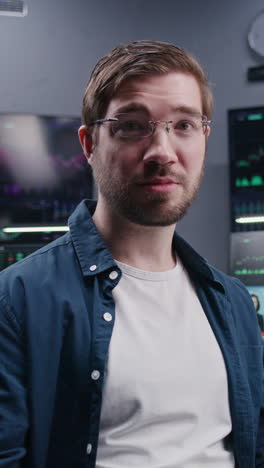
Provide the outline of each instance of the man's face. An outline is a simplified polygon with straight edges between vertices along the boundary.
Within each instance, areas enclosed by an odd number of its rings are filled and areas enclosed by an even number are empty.
[[[139,139],[122,139],[117,135],[112,135],[109,122],[99,126],[95,148],[88,158],[93,170],[99,193],[99,202],[103,202],[105,208],[120,216],[140,225],[151,226],[166,226],[176,223],[185,213],[195,196],[200,185],[203,171],[206,142],[206,137],[202,128],[193,137],[183,131],[166,130],[166,123],[159,123],[151,136]],[[145,117],[149,120],[157,120],[176,121],[181,113],[202,113],[202,107],[200,90],[196,80],[193,76],[177,72],[171,72],[164,75],[129,80],[122,85],[108,106],[105,118],[114,117],[118,114],[132,112]]]

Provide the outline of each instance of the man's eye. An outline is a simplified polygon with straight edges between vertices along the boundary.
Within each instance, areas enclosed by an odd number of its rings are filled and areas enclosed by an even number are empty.
[[[131,119],[121,119],[114,123],[112,129],[113,127],[113,133],[117,136],[126,138],[135,138],[145,136],[145,135],[148,131],[148,122],[145,121],[140,119],[133,119],[129,118]]]
[[[139,131],[143,128],[144,128],[144,123],[140,122],[142,121],[134,120],[127,120],[129,121],[120,122],[119,128],[124,131],[128,132]]]
[[[179,121],[175,126],[175,130],[176,130],[191,131],[195,129],[195,123],[190,121]]]

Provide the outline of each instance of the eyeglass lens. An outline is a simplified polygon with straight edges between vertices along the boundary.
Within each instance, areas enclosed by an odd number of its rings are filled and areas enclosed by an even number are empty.
[[[116,120],[111,123],[112,134],[120,138],[141,138],[149,136],[154,132],[157,125],[159,124],[163,124],[165,129],[169,132],[170,131],[177,134],[193,135],[206,125],[206,118],[199,114],[181,113],[173,116],[173,119],[166,121],[151,121],[146,116],[139,113],[123,113],[115,116]]]

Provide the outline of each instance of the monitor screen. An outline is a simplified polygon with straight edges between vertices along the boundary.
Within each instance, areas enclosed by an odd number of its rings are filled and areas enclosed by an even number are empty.
[[[264,231],[257,231],[255,232],[239,232],[231,234],[231,250],[230,254],[231,266],[230,270],[231,275],[238,277],[246,286],[259,286],[264,287]]]
[[[67,218],[81,199],[92,197],[93,191],[92,175],[84,156],[78,138],[77,131],[82,122],[79,117],[40,116],[25,114],[0,114],[0,227],[21,225],[66,224]]]
[[[245,226],[234,220],[245,217],[256,217],[264,215],[264,201],[263,197],[264,183],[264,106],[248,108],[232,109],[228,111],[229,148],[230,166],[230,174],[232,217],[232,231],[255,230],[264,230],[264,222],[249,223]]]

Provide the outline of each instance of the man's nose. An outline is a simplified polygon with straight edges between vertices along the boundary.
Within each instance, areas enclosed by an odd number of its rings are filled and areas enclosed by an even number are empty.
[[[144,153],[143,160],[146,164],[150,162],[155,162],[161,165],[171,165],[178,161],[178,158],[176,146],[171,134],[166,129],[166,125],[158,125],[155,130],[153,134],[148,138],[148,145]]]

